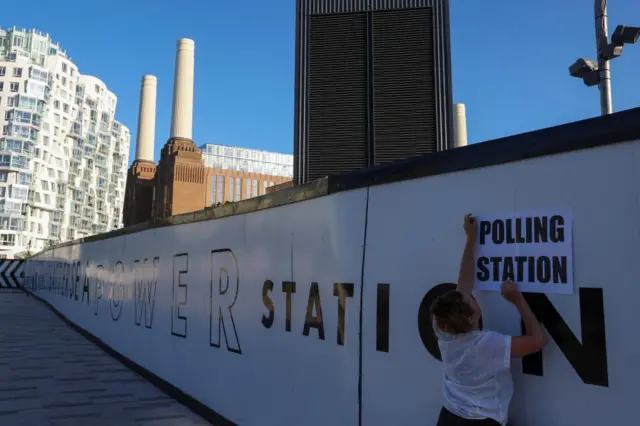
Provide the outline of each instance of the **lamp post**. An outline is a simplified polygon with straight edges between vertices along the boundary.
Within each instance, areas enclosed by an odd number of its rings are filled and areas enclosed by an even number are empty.
[[[594,5],[596,45],[597,51],[597,61],[589,59],[580,58],[569,67],[570,76],[582,79],[585,85],[590,86],[598,85],[600,93],[601,116],[613,113],[611,91],[611,77],[609,61],[622,55],[624,44],[635,44],[640,37],[640,27],[633,27],[618,25],[611,37],[611,42],[609,42],[608,31],[607,0],[595,0]]]

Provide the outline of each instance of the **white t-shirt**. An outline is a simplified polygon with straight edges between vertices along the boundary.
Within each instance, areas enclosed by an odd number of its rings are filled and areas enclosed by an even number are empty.
[[[502,425],[506,425],[508,417],[508,410],[513,391],[513,383],[510,368],[511,336],[504,335],[491,331],[475,331],[461,335],[453,335],[442,332],[434,326],[436,333],[441,354],[444,372],[444,407],[452,413],[466,419],[479,419],[490,418],[495,420]]]

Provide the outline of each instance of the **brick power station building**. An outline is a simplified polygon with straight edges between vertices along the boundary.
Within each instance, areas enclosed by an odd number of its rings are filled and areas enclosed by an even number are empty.
[[[162,149],[158,165],[154,163],[154,149],[157,81],[154,76],[144,76],[142,80],[137,142],[135,159],[128,171],[123,212],[124,226],[130,226],[156,218],[163,218],[178,214],[201,210],[213,204],[237,201],[264,194],[291,184],[291,177],[284,173],[280,175],[269,175],[251,168],[241,169],[226,168],[217,163],[215,168],[206,166],[201,149],[194,143],[192,136],[194,75],[195,42],[188,39],[180,39],[177,44],[177,48],[170,137]]]

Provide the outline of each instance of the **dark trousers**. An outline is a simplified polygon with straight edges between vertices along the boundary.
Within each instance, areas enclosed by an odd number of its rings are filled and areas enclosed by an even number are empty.
[[[462,418],[450,412],[443,407],[441,410],[438,421],[436,426],[500,426],[500,423],[492,419],[471,420]]]

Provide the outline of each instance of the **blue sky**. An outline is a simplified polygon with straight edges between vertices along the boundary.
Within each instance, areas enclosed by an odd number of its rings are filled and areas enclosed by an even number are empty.
[[[177,38],[186,37],[196,40],[196,69],[194,123],[194,138],[197,144],[212,142],[292,153],[293,116],[294,0],[114,0],[94,3],[77,0],[60,0],[54,5],[48,0],[30,0],[28,9],[20,2],[3,2],[0,26],[32,27],[49,33],[66,49],[82,73],[98,76],[118,97],[117,118],[131,129],[133,154],[136,133],[140,80],[144,73],[158,76],[158,106],[156,136],[156,159],[169,134],[175,47]],[[569,76],[568,67],[578,56],[595,57],[593,0],[484,0],[451,0],[452,49],[454,100],[467,105],[469,142],[477,142],[599,115],[598,91]],[[612,63],[614,111],[640,106],[640,48],[639,44],[627,47],[623,56]],[[610,0],[609,5],[609,24],[611,31],[619,24],[640,26],[640,0]]]

